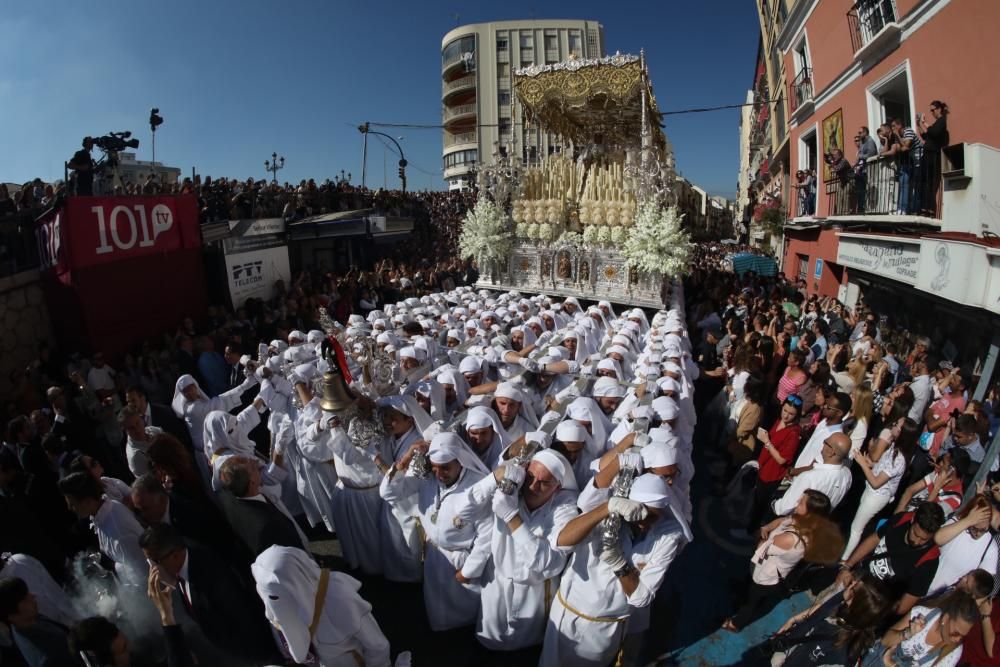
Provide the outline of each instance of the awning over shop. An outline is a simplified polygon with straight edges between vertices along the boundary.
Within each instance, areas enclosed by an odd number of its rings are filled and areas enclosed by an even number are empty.
[[[732,256],[730,259],[734,272],[742,276],[748,271],[753,271],[758,275],[770,277],[776,275],[777,271],[777,266],[774,258],[747,253],[741,253]]]
[[[377,239],[389,235],[400,237],[410,233],[415,226],[412,218],[381,215],[375,208],[369,208],[307,217],[292,223],[288,227],[290,241],[323,238],[337,238],[367,236]]]

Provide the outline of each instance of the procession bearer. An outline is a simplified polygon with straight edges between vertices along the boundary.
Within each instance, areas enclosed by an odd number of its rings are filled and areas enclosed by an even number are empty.
[[[394,508],[394,513],[406,513],[419,519],[424,536],[424,600],[430,627],[436,632],[475,624],[478,613],[481,589],[480,580],[490,554],[490,535],[493,523],[488,508],[471,502],[468,492],[470,488],[490,473],[471,449],[454,433],[446,432],[435,435],[428,447],[425,441],[416,442],[401,460],[391,467],[381,483],[380,491],[382,498]],[[426,451],[434,474],[429,479],[404,475],[417,449]]]

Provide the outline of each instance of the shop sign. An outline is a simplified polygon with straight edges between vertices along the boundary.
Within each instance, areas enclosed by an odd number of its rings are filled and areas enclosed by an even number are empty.
[[[836,263],[849,267],[885,277],[912,285],[916,284],[920,260],[921,245],[919,241],[907,242],[840,236]]]

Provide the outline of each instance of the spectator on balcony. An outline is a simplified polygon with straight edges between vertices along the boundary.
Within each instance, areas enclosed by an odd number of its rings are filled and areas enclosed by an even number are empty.
[[[804,216],[811,216],[814,214],[815,198],[815,181],[808,170],[800,170],[796,172],[797,182],[792,185],[798,192],[799,215]]]
[[[855,183],[857,199],[857,210],[860,215],[865,212],[867,192],[867,162],[869,158],[877,157],[880,149],[871,136],[868,127],[862,126],[859,131],[857,161],[855,165]]]
[[[930,126],[926,125],[924,114],[918,114],[917,124],[920,136],[924,143],[924,173],[923,182],[926,186],[924,199],[921,203],[923,213],[933,218],[937,211],[937,191],[939,186],[941,173],[940,164],[940,151],[949,145],[949,135],[947,127],[948,105],[939,100],[933,100],[930,105],[930,111],[934,121]]]
[[[852,165],[845,157],[841,149],[834,147],[825,157],[832,174],[838,181],[835,193],[833,216],[849,212],[851,199],[850,188],[854,180],[854,173]]]
[[[913,128],[905,125],[901,119],[897,118],[892,120],[891,125],[892,131],[897,141],[886,154],[895,155],[897,163],[898,194],[897,215],[906,215],[914,212],[914,206],[919,206],[921,195],[921,190],[918,177],[922,175],[921,168],[923,145]]]

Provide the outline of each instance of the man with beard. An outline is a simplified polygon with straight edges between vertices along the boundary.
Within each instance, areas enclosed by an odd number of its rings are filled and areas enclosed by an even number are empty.
[[[423,565],[425,607],[431,629],[437,632],[472,625],[478,615],[481,587],[479,581],[490,555],[490,536],[493,525],[485,509],[474,507],[469,497],[469,489],[489,473],[478,458],[455,433],[440,433],[433,438],[429,447],[425,441],[415,442],[404,457],[392,467],[381,483],[380,490],[382,498],[394,508],[416,517],[422,526],[425,537],[425,557]],[[404,474],[417,449],[426,451],[433,473],[432,478],[422,479]]]
[[[566,524],[576,516],[576,481],[568,461],[555,451],[543,449],[534,455],[526,468],[508,462],[473,486],[471,497],[483,506],[491,502],[494,518],[491,546],[494,576],[483,588],[481,611],[477,627],[477,639],[491,650],[517,650],[542,643],[547,607],[571,549],[556,545],[556,538]],[[502,485],[507,479],[511,493]]]

